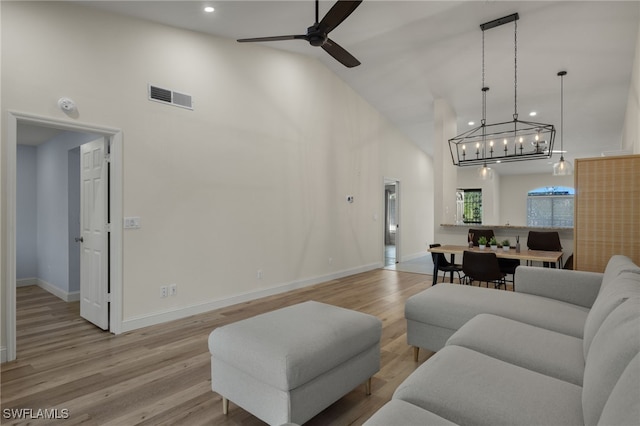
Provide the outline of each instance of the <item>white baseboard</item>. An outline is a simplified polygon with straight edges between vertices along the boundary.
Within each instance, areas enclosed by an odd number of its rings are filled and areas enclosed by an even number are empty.
[[[41,279],[37,279],[36,285],[66,302],[79,301],[80,299],[80,292],[78,291],[71,292],[67,292]]]
[[[431,259],[430,253],[423,251],[424,252],[420,252],[404,256],[403,255],[401,260],[402,262],[409,261],[425,257],[426,258]]]
[[[0,347],[0,363],[4,363],[7,362],[7,349],[5,346],[1,346],[3,347]]]
[[[16,282],[16,287],[22,287],[34,285],[38,285],[38,279],[36,278],[24,278],[22,279],[17,279]]]
[[[122,328],[121,332],[125,332],[182,318],[211,311],[233,305],[309,286],[380,268],[384,265],[380,262],[363,266],[326,275],[309,278],[280,285],[272,288],[240,294],[223,299],[214,300],[200,304],[178,308],[172,310],[149,314],[127,319],[122,322]]]

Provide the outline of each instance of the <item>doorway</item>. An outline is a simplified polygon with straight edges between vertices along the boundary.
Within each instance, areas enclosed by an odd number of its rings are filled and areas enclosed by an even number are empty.
[[[400,258],[399,251],[399,181],[385,178],[384,187],[384,227],[383,231],[384,239],[384,267],[397,264]]]
[[[107,140],[110,151],[105,158],[109,161],[108,190],[109,207],[106,212],[108,219],[109,244],[107,254],[109,258],[108,274],[110,283],[108,312],[110,319],[108,330],[116,334],[121,333],[122,326],[122,226],[111,226],[122,223],[122,132],[118,129],[61,120],[21,113],[9,112],[8,125],[7,163],[6,172],[3,176],[7,183],[6,214],[6,226],[7,232],[6,245],[3,251],[6,268],[5,277],[5,318],[6,348],[3,348],[2,362],[16,360],[16,214],[16,192],[18,129],[22,126],[32,126],[58,130],[64,132],[75,132],[99,135]]]

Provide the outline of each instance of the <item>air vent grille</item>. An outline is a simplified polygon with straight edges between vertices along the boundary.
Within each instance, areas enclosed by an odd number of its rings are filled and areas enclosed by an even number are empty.
[[[193,110],[192,96],[190,95],[163,88],[149,84],[148,89],[149,100],[160,102],[180,107],[189,109]]]

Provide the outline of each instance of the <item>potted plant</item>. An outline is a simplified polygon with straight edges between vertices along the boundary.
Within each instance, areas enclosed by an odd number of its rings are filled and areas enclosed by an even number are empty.
[[[492,250],[497,250],[497,238],[496,240],[495,236],[492,236],[489,242],[489,246],[490,245]]]
[[[510,241],[508,239],[504,239],[506,240],[503,240],[501,244],[502,244],[503,251],[509,251],[510,247]]]
[[[478,239],[479,250],[480,249],[485,249],[485,248],[487,244],[487,238],[484,236],[480,236]]]

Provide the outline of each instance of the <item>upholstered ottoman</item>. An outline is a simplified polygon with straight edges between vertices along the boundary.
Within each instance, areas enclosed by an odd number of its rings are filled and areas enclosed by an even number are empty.
[[[374,316],[313,301],[309,301],[253,317],[215,329],[209,336],[209,349],[211,353],[212,389],[223,397],[223,412],[227,413],[229,400],[271,425],[279,425],[290,422],[301,424],[307,421],[360,384],[366,382],[367,394],[370,394],[370,379],[380,369],[380,342],[382,322]]]

